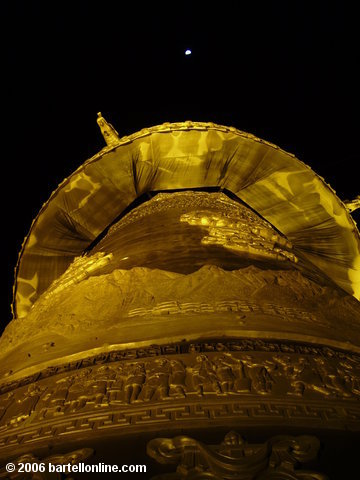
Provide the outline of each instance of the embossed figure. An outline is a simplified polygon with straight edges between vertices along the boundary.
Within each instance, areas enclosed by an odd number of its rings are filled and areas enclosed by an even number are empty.
[[[2,418],[4,417],[7,410],[14,400],[14,394],[11,390],[10,392],[4,394],[0,396],[0,430],[5,422],[2,422]]]
[[[36,384],[30,384],[25,392],[17,392],[14,396],[11,403],[7,408],[3,415],[2,423],[5,425],[12,425],[16,426],[25,420],[33,413],[42,393],[45,391],[46,387],[41,387]]]
[[[312,391],[327,396],[335,395],[343,397],[351,397],[352,393],[348,386],[349,377],[342,372],[330,361],[317,356],[313,358],[314,364],[311,364],[309,360],[305,357],[278,356],[274,356],[274,360],[280,367],[289,381],[289,389],[287,393],[290,395],[302,396],[307,391]]]
[[[94,369],[94,374],[91,382],[89,382],[88,391],[89,396],[87,402],[87,403],[93,403],[95,408],[108,406],[109,402],[107,394],[109,388],[115,380],[116,372],[113,366],[105,365],[95,370]]]
[[[65,407],[65,402],[67,398],[70,386],[74,383],[75,376],[71,376],[67,377],[64,377],[57,380],[54,387],[46,392],[40,399],[38,404],[37,409],[39,413],[39,418],[46,418],[64,414]]]
[[[126,377],[124,385],[124,398],[125,402],[129,404],[137,401],[143,385],[146,379],[145,368],[143,363],[133,363],[127,365],[124,370]]]
[[[309,383],[308,383],[311,378],[311,374],[309,368],[309,364],[306,358],[302,357],[294,358],[288,355],[274,355],[273,360],[278,366],[284,378],[286,378],[288,382],[287,391],[287,395],[303,396],[305,388]]]
[[[314,359],[317,369],[317,371],[321,379],[325,389],[326,390],[321,392],[329,395],[333,394],[343,397],[351,397],[352,395],[346,387],[345,383],[345,379],[340,377],[339,373],[335,365],[331,362],[327,361],[320,357],[315,357]]]
[[[217,358],[214,362],[215,367],[216,375],[219,381],[221,392],[224,394],[234,391],[234,387],[236,378],[233,372],[233,365],[231,365],[225,355],[224,355]]]
[[[171,360],[170,363],[171,369],[171,373],[169,379],[169,396],[177,398],[184,398],[186,394],[186,369],[182,361],[176,360]]]
[[[298,396],[302,395],[307,391],[311,391],[327,395],[331,394],[323,383],[321,378],[310,363],[309,359],[300,356],[297,360],[293,360],[293,368],[290,376],[291,378],[290,384],[293,389],[292,393],[290,390],[289,394],[298,395]]]
[[[235,383],[235,391],[239,393],[241,392],[243,393],[247,393],[251,391],[251,380],[246,376],[244,363],[240,360],[239,360],[233,364],[233,372],[236,378]]]
[[[250,379],[246,376],[244,364],[240,359],[235,358],[229,353],[225,353],[220,357],[223,368],[221,372],[217,372],[218,378],[222,377],[222,382],[226,384],[221,386],[223,393],[227,388],[227,392],[231,393],[250,392],[251,388],[251,383]],[[224,365],[231,369],[231,377],[229,371],[225,372]]]
[[[241,359],[246,367],[246,371],[248,376],[251,381],[251,387],[256,393],[261,394],[266,394],[270,393],[272,388],[273,380],[269,372],[271,365],[267,362],[259,362],[250,356],[246,355]]]
[[[162,400],[169,397],[169,377],[171,372],[169,360],[165,359],[159,359],[146,363],[146,380],[143,389],[143,397],[144,401],[148,401],[157,399]]]
[[[344,360],[340,362],[337,368],[338,373],[341,378],[343,378],[345,388],[354,396],[360,396],[360,371],[357,365],[352,362]]]
[[[218,394],[222,394],[218,379],[216,375],[215,370],[213,363],[209,360],[207,356],[203,354],[196,356],[196,364],[189,370],[191,374],[193,384],[198,395],[201,396],[205,393],[215,392]]]
[[[119,365],[114,372],[114,376],[111,383],[107,388],[108,400],[109,404],[116,404],[124,402],[123,395],[124,384],[126,373],[123,365]]]
[[[87,399],[87,394],[85,393],[88,386],[89,378],[92,370],[89,368],[81,369],[74,377],[74,381],[68,390],[68,394],[65,403],[65,409],[71,412],[75,412],[81,409],[86,405]]]

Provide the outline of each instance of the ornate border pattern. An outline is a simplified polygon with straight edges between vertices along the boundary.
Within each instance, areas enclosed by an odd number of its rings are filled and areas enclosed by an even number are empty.
[[[252,340],[222,343],[181,344],[119,352],[113,352],[47,371],[16,385],[8,385],[0,397],[0,453],[16,445],[36,444],[51,438],[61,439],[89,432],[93,435],[119,430],[119,433],[140,430],[145,424],[148,430],[182,426],[207,427],[210,421],[215,425],[237,424],[244,425],[299,424],[327,428],[360,430],[360,359],[358,355],[348,354],[327,348]]]

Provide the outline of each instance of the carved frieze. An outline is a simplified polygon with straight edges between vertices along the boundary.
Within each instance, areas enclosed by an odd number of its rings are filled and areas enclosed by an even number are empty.
[[[327,426],[332,422],[349,423],[355,428],[360,428],[360,361],[358,356],[326,348],[247,340],[243,342],[189,344],[185,347],[180,345],[138,350],[132,355],[121,356],[119,352],[113,352],[84,363],[79,362],[76,369],[61,369],[50,377],[39,375],[32,382],[4,392],[0,397],[0,448],[15,443],[40,439],[45,435],[61,435],[61,432],[75,433],[86,429],[132,427],[145,423],[153,425],[176,421],[201,421],[209,419],[234,419],[257,422],[295,419],[305,421],[315,420]],[[183,349],[188,353],[177,353]]]
[[[229,339],[221,342],[213,341],[206,341],[195,343],[183,342],[175,344],[154,345],[138,348],[105,352],[99,354],[56,366],[50,366],[32,375],[26,376],[15,380],[11,380],[12,371],[8,372],[9,380],[3,382],[0,388],[0,395],[37,381],[57,375],[76,371],[85,368],[100,365],[152,357],[180,355],[200,353],[229,352],[272,352],[282,354],[295,354],[312,358],[318,357],[335,363],[343,372],[353,372],[358,371],[360,363],[360,355],[322,346],[306,344],[268,341],[259,339]],[[354,392],[359,392],[360,388],[356,376],[352,375],[353,379],[347,378],[353,385]],[[2,410],[2,397],[0,397],[0,419]],[[279,363],[279,359],[274,359],[275,363]]]

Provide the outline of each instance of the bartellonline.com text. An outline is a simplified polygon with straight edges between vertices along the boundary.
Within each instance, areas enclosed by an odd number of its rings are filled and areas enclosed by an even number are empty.
[[[7,472],[11,472],[38,473],[48,472],[49,473],[62,473],[66,474],[73,473],[146,473],[146,465],[121,465],[100,463],[92,465],[83,463],[71,464],[72,463],[64,464],[40,463],[7,463],[6,468]]]

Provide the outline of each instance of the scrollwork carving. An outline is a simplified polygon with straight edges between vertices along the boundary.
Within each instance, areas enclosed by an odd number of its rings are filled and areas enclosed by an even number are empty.
[[[325,475],[312,471],[300,469],[301,465],[317,458],[320,444],[317,438],[313,436],[280,436],[274,437],[262,444],[248,444],[244,438],[236,432],[230,431],[219,445],[207,445],[190,437],[180,436],[173,438],[158,438],[150,441],[147,446],[147,454],[160,463],[177,465],[176,473],[163,474],[156,476],[151,480],[184,480],[207,479],[220,480],[234,478],[245,480],[305,480],[328,480]]]

